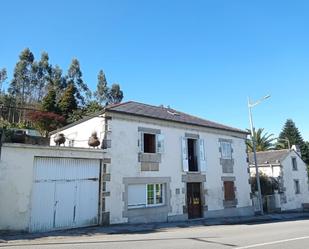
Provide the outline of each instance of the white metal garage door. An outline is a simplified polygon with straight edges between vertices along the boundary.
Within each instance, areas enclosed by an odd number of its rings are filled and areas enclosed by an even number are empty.
[[[99,160],[87,159],[55,158],[49,158],[37,157],[34,162],[34,178],[32,196],[32,204],[30,226],[30,232],[40,231],[38,232],[65,228],[69,228],[94,225],[98,224],[99,183],[99,178],[100,166]]]

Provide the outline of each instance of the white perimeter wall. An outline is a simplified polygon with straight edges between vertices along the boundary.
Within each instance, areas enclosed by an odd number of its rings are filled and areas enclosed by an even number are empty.
[[[0,173],[0,230],[28,230],[31,208],[31,195],[33,179],[33,167],[34,157],[38,156],[51,157],[80,158],[84,158],[99,159],[103,158],[103,154],[102,150],[88,149],[82,149],[58,147],[44,147],[20,144],[4,144],[1,150]]]

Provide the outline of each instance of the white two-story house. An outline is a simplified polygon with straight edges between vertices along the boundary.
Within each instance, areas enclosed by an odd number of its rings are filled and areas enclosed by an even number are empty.
[[[278,182],[278,193],[280,197],[276,207],[282,211],[303,210],[304,206],[309,204],[309,190],[307,166],[301,157],[297,146],[293,145],[291,149],[274,150],[257,152],[257,160],[259,172],[260,172],[274,179]],[[249,153],[250,168],[251,176],[255,176],[255,167],[253,157],[253,153]]]
[[[102,176],[100,186],[100,196],[98,202],[101,209],[100,214],[102,223],[136,223],[183,220],[188,219],[253,215],[252,202],[250,198],[250,185],[245,140],[247,135],[246,131],[230,127],[196,117],[162,106],[154,106],[130,101],[115,105],[107,106],[102,112],[69,125],[51,133],[51,145],[55,145],[54,138],[57,133],[63,133],[66,138],[65,146],[88,147],[88,139],[95,130],[101,142],[100,148],[106,152],[111,160],[110,164],[101,165]]]

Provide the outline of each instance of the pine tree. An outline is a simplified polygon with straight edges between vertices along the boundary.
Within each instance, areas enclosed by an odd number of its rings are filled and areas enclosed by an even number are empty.
[[[309,148],[304,141],[298,129],[292,119],[288,119],[285,124],[279,136],[279,143],[277,144],[277,148],[287,148],[289,143],[285,142],[281,142],[285,139],[289,139],[290,145],[299,145],[301,150],[302,158],[306,163],[307,164],[309,164]]]
[[[108,104],[116,104],[121,102],[123,98],[123,92],[120,88],[120,85],[118,84],[113,84],[110,89],[109,91],[108,98]]]
[[[95,91],[94,95],[96,99],[101,105],[105,105],[107,100],[108,100],[108,94],[109,90],[107,84],[106,78],[104,73],[103,70],[100,70],[98,76],[97,90]]]
[[[68,117],[71,112],[72,114],[75,109],[76,111],[78,106],[76,101],[75,94],[76,90],[73,84],[69,84],[65,90],[59,102],[59,107],[60,111],[63,116]]]
[[[44,98],[43,97],[42,104],[42,111],[51,112],[56,113],[57,112],[56,101],[56,93],[54,89],[50,89]]]

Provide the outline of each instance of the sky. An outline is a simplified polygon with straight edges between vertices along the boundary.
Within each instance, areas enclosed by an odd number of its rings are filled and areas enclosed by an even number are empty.
[[[270,94],[270,98],[253,108],[253,120],[256,128],[261,128],[277,137],[287,118],[293,119],[305,139],[309,141],[309,117],[308,113],[309,99],[309,1],[305,0],[175,0],[86,0],[61,0],[45,1],[37,0],[1,1],[0,22],[0,68],[7,68],[10,80],[20,52],[28,46],[38,60],[42,51],[48,52],[51,64],[58,65],[66,72],[73,57],[80,61],[84,81],[94,90],[96,88],[98,71],[103,68],[109,84],[119,83],[124,93],[124,101],[132,100],[155,105],[163,105],[217,122],[243,129],[249,127],[247,100],[248,96],[254,101]]]

